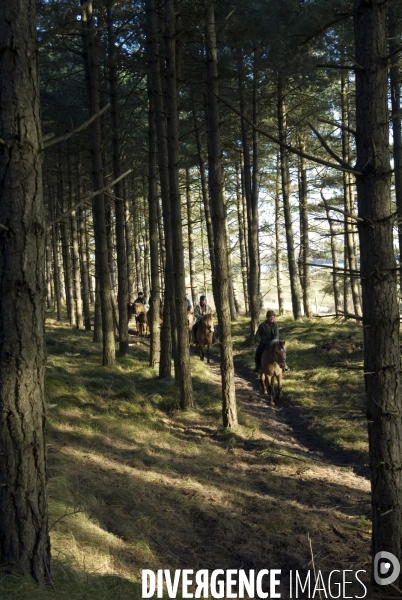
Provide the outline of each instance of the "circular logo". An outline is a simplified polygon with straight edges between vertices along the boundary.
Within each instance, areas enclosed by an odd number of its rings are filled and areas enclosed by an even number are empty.
[[[396,556],[389,552],[385,551],[381,551],[376,554],[374,558],[374,579],[378,585],[389,585],[398,579],[400,572],[400,563]]]

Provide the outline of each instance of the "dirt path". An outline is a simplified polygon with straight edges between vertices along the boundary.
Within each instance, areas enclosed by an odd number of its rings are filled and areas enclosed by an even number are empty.
[[[281,478],[280,492],[268,478],[259,487],[269,497],[275,496],[282,502],[288,524],[288,531],[282,535],[278,544],[282,551],[276,553],[278,561],[285,569],[306,568],[309,561],[307,545],[309,536],[312,541],[316,569],[327,573],[335,569],[369,569],[370,533],[369,515],[370,511],[369,482],[366,477],[367,467],[361,462],[356,462],[356,455],[327,447],[309,431],[307,421],[299,408],[294,406],[286,396],[273,407],[267,405],[265,398],[259,393],[257,377],[246,368],[236,364],[235,379],[237,400],[240,412],[259,424],[251,439],[236,438],[236,451],[241,455],[249,455],[254,464],[264,462],[266,467]],[[216,382],[220,381],[220,364],[216,361],[210,364],[211,373]],[[299,520],[302,512],[306,513],[306,526]],[[356,586],[356,594],[361,595],[363,589]]]
[[[191,527],[196,541],[190,548],[188,540],[174,539],[173,552],[182,561],[202,565],[206,568],[282,569],[282,598],[289,598],[289,573],[296,570],[305,575],[311,568],[311,548],[314,555],[315,568],[327,574],[334,570],[368,570],[361,576],[367,583],[370,560],[370,506],[369,481],[363,474],[363,463],[327,447],[314,437],[299,409],[286,398],[272,408],[259,393],[257,377],[244,367],[236,365],[235,381],[240,426],[237,432],[223,432],[217,427],[216,414],[202,410],[191,416],[179,412],[165,417],[166,426],[186,443],[192,443],[199,453],[196,462],[188,456],[179,466],[180,478],[186,478],[186,500],[180,518],[186,525],[185,532]],[[209,368],[212,383],[220,386],[219,357],[213,356]],[[356,582],[347,589],[350,595],[362,596],[362,589]],[[299,598],[308,598],[299,591]]]

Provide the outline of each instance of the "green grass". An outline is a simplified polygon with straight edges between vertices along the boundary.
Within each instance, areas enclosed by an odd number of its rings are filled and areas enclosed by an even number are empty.
[[[338,568],[338,561],[348,561],[351,551],[362,559],[369,549],[368,482],[353,479],[353,474],[317,463],[270,428],[263,405],[247,395],[249,391],[239,394],[239,428],[235,432],[221,428],[221,391],[218,376],[194,356],[191,360],[196,409],[179,411],[179,391],[174,379],[161,381],[148,365],[148,349],[140,344],[131,346],[129,355],[118,358],[115,366],[101,367],[101,348],[92,342],[91,333],[77,331],[49,320],[46,392],[48,405],[47,436],[52,565],[55,588],[38,589],[28,578],[4,576],[0,579],[0,596],[12,600],[118,600],[140,597],[141,570],[164,568],[265,568],[270,565],[293,569],[309,561],[308,532],[322,555],[332,557],[318,564],[317,568]],[[357,326],[317,322],[294,323],[288,319],[279,318],[281,337],[288,339],[288,361],[293,371],[284,380],[284,392],[302,412],[319,438],[343,449],[366,450],[366,436],[361,414],[363,392],[361,371],[347,368],[361,366],[361,353],[342,355],[315,349],[331,338],[360,340]],[[254,349],[243,343],[249,328],[244,318],[233,324],[235,358],[239,364],[252,366]]]

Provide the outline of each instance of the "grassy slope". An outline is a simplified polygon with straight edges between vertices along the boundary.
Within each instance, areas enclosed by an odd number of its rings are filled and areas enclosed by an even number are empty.
[[[0,582],[0,593],[10,600],[38,599],[129,599],[140,596],[140,569],[177,568],[300,568],[311,560],[307,534],[311,536],[321,569],[361,567],[369,552],[368,485],[363,479],[357,483],[349,469],[337,469],[311,460],[304,450],[288,444],[285,432],[265,418],[252,390],[242,392],[241,426],[235,435],[220,430],[220,383],[200,361],[192,359],[197,411],[177,412],[178,391],[173,381],[160,382],[147,364],[147,349],[140,344],[132,345],[129,356],[119,359],[114,367],[100,367],[101,349],[91,342],[91,334],[75,331],[49,321],[47,382],[48,418],[49,494],[53,563],[56,590],[38,590],[28,581],[5,576]],[[286,394],[300,406],[318,437],[331,445],[365,452],[366,436],[361,416],[362,400],[362,371],[345,369],[345,365],[360,366],[361,352],[351,350],[349,341],[339,343],[339,338],[351,337],[359,348],[361,334],[356,326],[316,323],[298,324],[282,319],[281,333],[289,342],[288,361],[292,368],[284,383]],[[242,344],[247,328],[245,320],[234,325],[236,359],[251,366],[253,352]],[[325,351],[321,345],[329,338],[337,338],[338,342]]]

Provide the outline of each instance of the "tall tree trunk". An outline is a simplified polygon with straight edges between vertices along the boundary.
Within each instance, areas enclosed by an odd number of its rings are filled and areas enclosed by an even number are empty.
[[[63,219],[60,223],[61,238],[63,267],[66,299],[67,311],[67,316],[71,325],[74,323],[73,311],[73,295],[72,274],[72,270],[70,250],[70,239],[68,223],[68,219]],[[58,193],[59,203],[62,214],[67,209],[65,201],[64,186],[64,181],[61,163],[59,160],[59,180]]]
[[[283,271],[282,258],[281,228],[280,211],[280,156],[278,152],[277,157],[276,179],[275,184],[275,250],[276,272],[277,285],[278,305],[278,312],[280,316],[284,314],[283,276],[282,269]]]
[[[311,287],[310,282],[310,269],[309,264],[310,256],[309,233],[308,207],[307,188],[307,170],[305,158],[299,156],[299,194],[300,216],[300,229],[301,233],[300,238],[301,270],[302,278],[302,289],[304,313],[306,317],[310,318],[312,313],[310,291]],[[301,152],[305,152],[304,140],[300,139],[300,148]]]
[[[85,245],[85,248],[88,267],[88,272],[89,294],[90,304],[94,306],[95,304],[95,275],[96,267],[91,265],[90,235],[88,219],[88,214],[86,210],[84,213]],[[91,210],[91,214],[94,212]],[[92,222],[93,224],[93,217]]]
[[[209,188],[211,200],[211,213],[213,226],[216,267],[216,304],[220,333],[221,358],[222,396],[222,414],[224,427],[236,428],[238,424],[235,391],[229,296],[229,284],[226,231],[225,227],[226,215],[222,194],[222,168],[220,138],[219,111],[217,100],[218,92],[218,76],[216,42],[214,6],[213,0],[205,0],[205,8],[207,83],[207,108],[208,120]]]
[[[125,235],[125,208],[124,204],[122,184],[119,182],[114,185],[115,207],[115,225],[118,283],[118,291],[117,295],[118,313],[119,350],[122,355],[126,354],[128,350],[128,323],[127,302],[128,290],[127,267],[127,259]],[[121,174],[121,167],[117,87],[116,47],[113,26],[112,10],[113,0],[109,0],[107,6],[108,54],[109,52],[109,87],[111,107],[113,168],[114,178],[117,179]]]
[[[400,44],[400,26],[397,20],[397,12],[391,4],[388,9],[388,20],[389,52],[393,55],[390,60],[391,65],[390,70],[391,101],[392,119],[394,168],[395,172],[395,196],[398,215],[399,267],[400,267],[399,284],[402,292],[402,137],[401,114],[401,77],[399,64],[400,58],[400,54],[395,52]]]
[[[247,230],[249,263],[248,276],[249,302],[251,322],[250,325],[250,343],[254,344],[254,336],[259,325],[260,313],[261,308],[259,288],[259,257],[258,234],[258,169],[256,164],[255,176],[252,180],[248,134],[248,127],[245,119],[241,118],[241,126],[242,142],[244,165],[244,183],[247,208]],[[239,46],[237,53],[239,80],[240,111],[243,115],[247,115],[245,91],[245,80],[243,52]],[[257,142],[253,137],[253,148],[255,156],[257,162]],[[256,106],[253,109],[253,116],[256,116]],[[254,191],[253,187],[253,182],[256,187]]]
[[[282,145],[280,148],[281,166],[282,188],[284,211],[287,251],[293,315],[295,320],[302,318],[301,303],[301,296],[296,259],[295,258],[294,242],[290,201],[290,177],[288,157],[288,152]],[[278,114],[279,136],[281,142],[286,143],[287,134],[286,113],[284,98],[283,82],[280,76],[278,79]]]
[[[244,216],[242,198],[240,168],[238,163],[236,161],[236,202],[238,222],[240,258],[243,291],[244,299],[245,313],[248,314],[249,310],[248,298],[247,275],[247,263],[245,246],[244,225]]]
[[[3,0],[0,4],[0,131],[4,140],[0,153],[0,288],[0,483],[0,553],[3,570],[31,575],[41,585],[51,580],[46,481],[45,404],[44,376],[45,372],[44,308],[45,291],[44,270],[46,232],[41,174],[42,147],[39,102],[35,0]]]
[[[228,221],[227,214],[227,206],[226,191],[225,184],[223,184],[222,193],[222,197],[224,205],[225,211],[225,232],[227,243],[228,270],[229,284],[229,299],[231,319],[233,321],[237,321],[237,316],[235,303],[233,278],[232,273],[233,273],[231,256],[230,249],[230,238]]]
[[[339,282],[338,257],[337,255],[336,242],[337,233],[334,222],[333,218],[331,216],[329,207],[322,193],[321,192],[321,196],[326,210],[326,215],[328,220],[330,232],[330,243],[332,262],[333,265],[332,276],[333,291],[335,308],[335,313],[337,317],[342,314],[341,305],[341,296]],[[347,315],[347,309],[343,312]]]
[[[52,225],[51,233],[51,237],[53,258],[53,272],[54,288],[55,300],[57,312],[57,320],[60,321],[62,320],[62,301],[61,292],[60,269],[60,264],[58,248],[58,223]],[[52,217],[56,218],[55,201],[54,196],[50,190],[49,197]]]
[[[128,288],[127,292],[129,301],[133,303],[135,299],[134,292],[134,270],[133,247],[132,221],[130,211],[129,195],[127,191],[127,182],[123,180],[123,194],[124,204],[125,226],[125,230],[127,270],[127,284]]]
[[[48,231],[46,241],[46,301],[48,309],[53,309],[53,300],[52,277],[51,249],[50,248],[51,236]]]
[[[355,221],[353,217],[355,210],[354,206],[352,188],[352,175],[347,172],[343,172],[344,188],[345,233],[345,289],[351,291],[353,306],[355,315],[361,316],[360,296],[359,291],[358,281],[356,276],[357,272],[357,261],[354,234]],[[341,77],[341,99],[342,121],[343,126],[342,133],[342,156],[345,163],[351,164],[350,134],[347,128],[349,124],[348,120],[349,110],[347,76],[343,70]],[[348,291],[346,291],[346,297],[347,299]],[[353,216],[347,217],[348,214]],[[345,305],[347,304],[345,299]]]
[[[158,217],[157,176],[156,143],[155,121],[153,111],[153,105],[151,93],[149,91],[149,175],[148,204],[149,226],[151,271],[151,293],[149,314],[150,340],[150,366],[155,368],[159,365],[160,357],[160,301],[161,297],[160,292],[159,261],[158,242],[159,238],[158,225]]]
[[[71,238],[72,264],[72,273],[75,311],[75,319],[76,327],[79,329],[83,328],[84,324],[83,315],[83,307],[81,291],[80,263],[78,237],[78,228],[76,212],[72,211],[70,220]],[[68,166],[68,170],[70,205],[72,207],[77,200],[74,193],[74,184],[72,179],[72,175],[69,162]]]
[[[161,354],[159,372],[161,378],[171,376],[172,338],[172,328],[171,311],[173,306],[174,288],[172,272],[173,268],[172,239],[171,225],[167,147],[166,117],[163,101],[161,76],[159,60],[159,49],[157,38],[159,31],[155,0],[145,0],[147,49],[150,78],[150,85],[154,111],[157,141],[157,151],[163,215],[165,259],[165,287],[163,311],[163,323],[161,333]]]
[[[141,272],[141,261],[140,238],[140,224],[139,203],[139,199],[135,194],[134,198],[133,209],[133,222],[134,244],[135,269],[136,281],[136,296],[138,296],[139,291],[143,291],[143,286]]]
[[[384,58],[387,54],[386,4],[381,0],[355,0],[354,13],[356,65],[356,114],[357,126],[356,131],[357,169],[364,174],[357,177],[361,280],[362,288],[364,335],[364,364],[371,473],[373,535],[373,558],[379,551],[388,551],[395,555],[400,564],[402,557],[402,523],[401,519],[402,499],[402,436],[399,325],[396,272],[393,242],[393,225],[390,189],[388,89],[387,90],[388,66]],[[395,585],[402,587],[401,574]]]
[[[181,205],[178,171],[179,157],[179,127],[177,93],[176,60],[176,21],[174,0],[165,0],[166,45],[167,49],[166,72],[166,99],[169,167],[169,185],[171,216],[172,250],[174,258],[174,266],[173,270],[175,294],[174,298],[177,330],[177,358],[178,378],[180,389],[180,403],[182,409],[193,407],[194,403],[190,365],[188,326],[186,303],[186,290]]]
[[[188,168],[186,168],[186,196],[187,218],[188,241],[189,255],[189,264],[190,284],[192,303],[194,307],[197,303],[197,290],[195,280],[196,279],[195,272],[195,263],[194,240],[193,223],[191,197],[190,172]]]
[[[211,269],[212,286],[214,299],[215,299],[216,269],[215,263],[214,238],[211,215],[210,199],[208,193],[208,187],[204,155],[201,140],[199,125],[197,118],[195,98],[193,93],[192,102],[192,109],[198,158],[201,183],[201,190],[203,202],[205,218],[207,236]],[[203,251],[203,261],[204,259],[204,249]],[[206,276],[204,268],[204,277]]]
[[[89,271],[89,263],[86,245],[86,210],[82,207],[79,208],[79,236],[80,258],[80,264],[82,288],[82,296],[84,319],[85,330],[90,332],[91,328],[90,297],[90,293],[89,282],[90,278]],[[76,177],[77,183],[77,201],[79,202],[82,195],[81,172],[81,162],[79,156],[77,163]]]
[[[103,194],[99,194],[94,200],[93,205],[95,240],[96,269],[99,282],[99,292],[101,305],[102,319],[103,351],[103,365],[114,364],[115,360],[115,349],[114,324],[111,297],[112,291],[109,267],[108,239],[107,239],[105,203]],[[87,74],[88,94],[93,114],[97,114],[100,110],[99,56],[99,51],[95,38],[95,22],[93,18],[92,2],[83,12],[83,30],[84,62]],[[101,142],[101,123],[98,117],[91,123],[91,145],[92,173],[94,189],[99,190],[104,187],[102,169]]]

